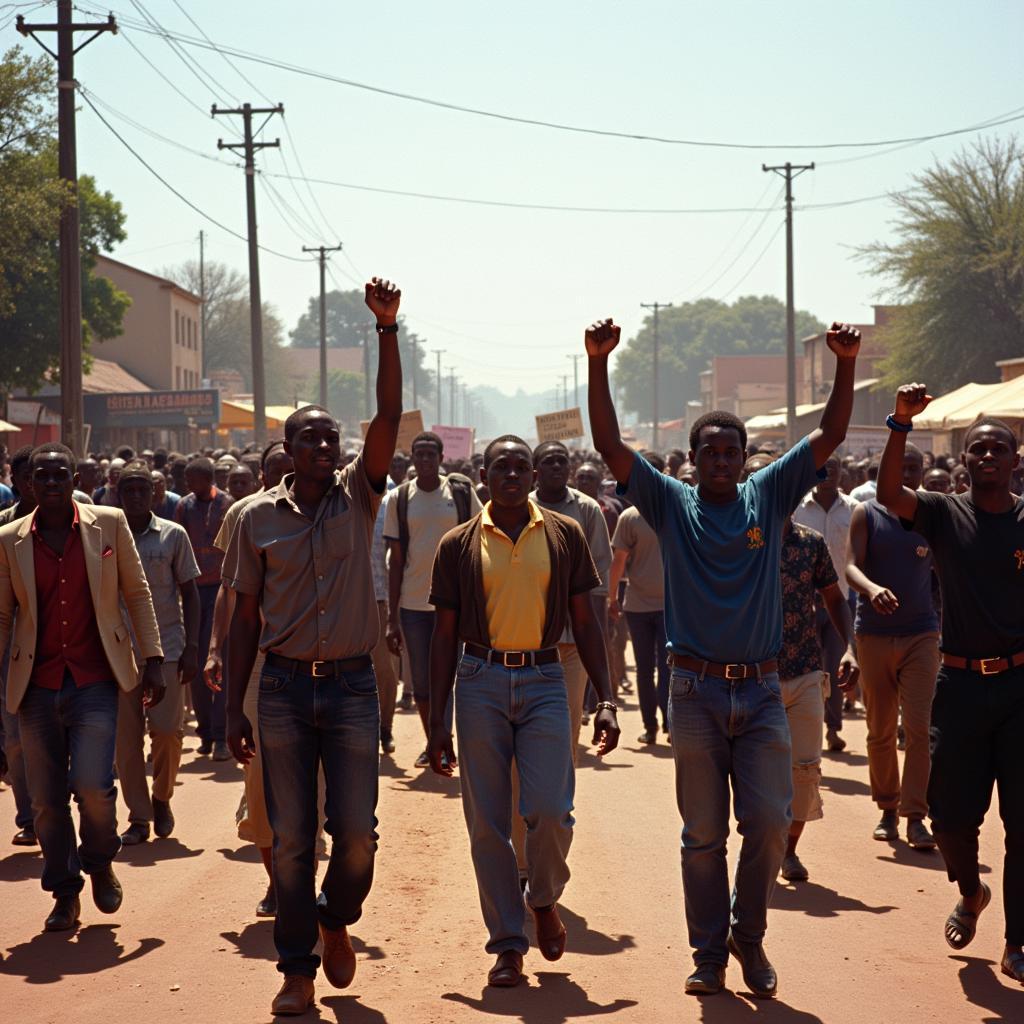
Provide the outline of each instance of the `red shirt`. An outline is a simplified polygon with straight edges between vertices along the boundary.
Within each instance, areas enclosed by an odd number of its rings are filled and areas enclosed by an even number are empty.
[[[62,554],[58,555],[42,538],[37,529],[37,520],[34,514],[31,532],[33,537],[37,603],[37,642],[35,664],[30,683],[47,689],[58,690],[62,687],[65,669],[69,670],[77,688],[114,679],[106,657],[96,622],[80,530],[77,506]]]

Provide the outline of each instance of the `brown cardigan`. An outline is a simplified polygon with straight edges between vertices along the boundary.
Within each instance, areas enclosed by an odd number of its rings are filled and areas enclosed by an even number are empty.
[[[440,542],[433,566],[430,603],[437,606],[458,611],[459,639],[489,647],[490,643],[480,550],[481,515],[447,532]],[[583,531],[575,521],[561,514],[540,508],[548,544],[551,570],[542,647],[556,646],[567,622],[570,597],[600,587],[601,581],[595,566]]]

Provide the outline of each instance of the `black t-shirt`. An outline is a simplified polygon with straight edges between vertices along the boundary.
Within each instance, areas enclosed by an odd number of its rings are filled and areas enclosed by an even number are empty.
[[[949,654],[976,659],[1009,656],[1024,648],[1024,499],[1018,499],[1015,507],[1006,513],[994,514],[977,509],[967,493],[958,496],[918,491],[917,513],[912,524],[903,519],[903,525],[920,533],[930,542],[940,581],[942,596],[942,648]]]

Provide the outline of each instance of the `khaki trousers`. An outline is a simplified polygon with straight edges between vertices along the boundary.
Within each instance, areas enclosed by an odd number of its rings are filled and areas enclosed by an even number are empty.
[[[245,813],[239,817],[237,822],[239,839],[250,842],[259,848],[270,848],[273,844],[273,834],[269,821],[265,797],[262,766],[261,744],[258,738],[258,710],[259,682],[265,655],[258,653],[244,699],[243,710],[252,727],[256,743],[256,751],[253,757],[244,767],[244,791]]]
[[[870,787],[872,798],[881,809],[898,809],[902,817],[923,818],[928,809],[926,794],[930,767],[929,736],[931,709],[940,661],[937,633],[926,633],[909,636],[880,636],[861,634],[856,637],[862,693],[866,711]],[[906,739],[906,749],[901,783],[897,751],[897,728],[900,711]]]
[[[582,721],[583,709],[587,680],[587,674],[578,653],[576,645],[571,643],[560,643],[558,647],[565,678],[570,716],[572,761],[575,770]],[[526,824],[517,811],[519,804],[519,778],[517,768],[513,759],[512,778],[512,841],[520,871],[524,875],[528,867],[525,852]]]
[[[823,671],[818,670],[786,680],[780,680],[782,697],[790,730],[792,754],[793,787],[792,820],[804,822],[823,818],[823,806],[820,792],[822,735],[825,713],[824,700],[827,678]]]
[[[378,601],[379,634],[377,643],[372,652],[372,659],[378,690],[380,709],[381,735],[391,735],[398,691],[400,660],[389,651],[386,644],[386,630],[388,615],[388,604],[384,601]]]
[[[119,781],[131,823],[150,823],[153,819],[153,807],[146,772],[144,741],[147,725],[152,744],[153,762],[152,798],[166,802],[171,800],[181,760],[183,725],[183,686],[178,677],[178,661],[164,663],[161,667],[166,692],[160,703],[149,709],[144,708],[140,672],[140,685],[128,692],[119,691],[119,701],[115,756]]]

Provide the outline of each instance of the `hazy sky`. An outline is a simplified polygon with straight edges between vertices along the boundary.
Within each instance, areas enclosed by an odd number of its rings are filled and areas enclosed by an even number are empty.
[[[262,136],[283,145],[258,155],[259,168],[272,174],[298,173],[353,185],[517,203],[647,210],[779,206],[770,213],[607,213],[510,209],[390,195],[320,184],[312,186],[322,217],[304,184],[269,178],[287,207],[259,181],[260,242],[295,257],[303,245],[344,243],[331,265],[341,287],[376,272],[400,281],[407,320],[468,383],[543,390],[573,367],[565,355],[582,350],[582,328],[597,316],[615,316],[631,335],[643,321],[640,303],[767,293],[785,296],[781,180],[762,172],[761,163],[818,162],[794,187],[798,204],[823,204],[903,189],[914,172],[970,143],[970,134],[895,150],[821,148],[824,143],[894,139],[967,127],[1024,110],[1021,52],[1024,3],[1006,2],[645,2],[391,2],[385,5],[210,0],[115,0],[124,33],[99,38],[78,56],[77,78],[99,100],[146,127],[229,165],[179,150],[106,112],[126,140],[198,207],[236,231],[245,232],[243,173],[216,140],[238,140],[239,119],[208,117],[210,103],[265,102],[217,53],[184,47],[217,82],[203,84],[165,40],[134,28],[145,11],[169,31],[199,37],[186,12],[213,41],[357,82],[502,113],[606,130],[719,142],[782,144],[771,150],[700,148],[565,132],[451,112],[236,59],[237,68],[267,97],[285,104],[287,126],[275,117]],[[150,270],[197,255],[197,231],[207,230],[207,256],[246,269],[245,243],[212,226],[170,194],[85,107],[78,118],[79,166],[124,203],[129,238],[115,256]],[[869,320],[879,286],[850,255],[854,246],[889,236],[892,206],[884,200],[798,212],[796,219],[796,302],[824,319]],[[263,293],[291,328],[317,286],[316,267],[262,254]],[[53,3],[25,12],[33,20],[51,19]],[[3,49],[22,40],[9,25],[0,32]],[[1024,125],[1021,120],[990,131],[1006,138]],[[171,80],[182,96],[143,61],[132,45]],[[0,2],[0,27],[6,24],[12,5]],[[79,8],[108,11],[85,0]]]

